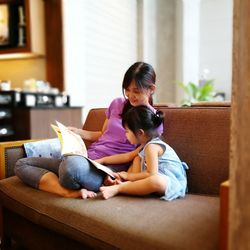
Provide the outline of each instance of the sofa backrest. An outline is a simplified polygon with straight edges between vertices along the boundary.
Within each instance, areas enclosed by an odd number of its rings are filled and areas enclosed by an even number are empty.
[[[189,192],[194,193],[217,195],[219,194],[220,183],[228,179],[229,177],[229,156],[230,134],[230,107],[191,107],[189,108],[159,108],[165,113],[164,128],[164,133],[163,135],[166,142],[175,149],[181,160],[186,162],[190,169],[187,171]]]
[[[188,180],[188,190],[192,193],[196,193],[214,195],[218,195],[219,191],[220,183],[229,178],[229,152],[230,130],[230,107],[192,107],[188,108],[166,107],[162,107],[158,109],[163,111],[165,116],[164,123],[164,129],[163,138],[169,145],[175,149],[181,160],[186,162],[190,168],[187,172]],[[105,109],[103,108],[90,110],[83,128],[89,130],[101,130],[105,118]]]
[[[102,129],[104,122],[106,118],[106,116],[105,114],[106,108],[94,108],[89,111],[84,124],[83,125],[83,129],[93,131],[99,131]],[[87,147],[91,144],[91,142],[85,140],[85,143]]]

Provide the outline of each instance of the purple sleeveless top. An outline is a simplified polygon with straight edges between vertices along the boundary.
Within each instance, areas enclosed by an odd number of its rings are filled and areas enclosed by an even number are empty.
[[[132,145],[127,139],[125,134],[125,130],[122,125],[122,120],[120,116],[122,112],[126,99],[121,97],[113,100],[110,105],[106,112],[106,116],[108,120],[107,128],[103,135],[99,138],[96,142],[92,143],[88,150],[88,155],[90,159],[96,159],[116,154],[119,154],[132,151],[136,148],[136,145]],[[163,124],[158,128],[161,135],[163,131]],[[152,107],[153,111],[155,109]]]

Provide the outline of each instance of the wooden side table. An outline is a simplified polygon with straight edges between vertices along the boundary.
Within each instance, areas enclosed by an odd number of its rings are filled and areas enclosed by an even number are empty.
[[[228,248],[228,239],[229,219],[229,189],[230,185],[229,180],[225,181],[226,182],[221,183],[220,190],[220,217],[219,240],[220,250],[227,250]]]

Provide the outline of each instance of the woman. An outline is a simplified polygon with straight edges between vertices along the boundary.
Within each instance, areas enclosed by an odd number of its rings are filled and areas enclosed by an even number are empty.
[[[125,131],[122,125],[122,116],[133,106],[145,105],[155,111],[152,105],[152,96],[156,89],[155,82],[156,76],[154,70],[151,65],[143,62],[135,62],[127,71],[124,76],[122,87],[125,98],[117,98],[112,101],[106,113],[106,118],[102,130],[97,132],[83,130],[75,128],[69,128],[73,131],[79,134],[84,139],[94,141],[88,150],[88,158],[102,162],[106,155],[107,156],[124,153],[119,165],[108,166],[114,171],[127,170],[130,161],[137,155],[138,149],[127,140],[125,135]],[[92,166],[91,162],[80,156],[66,156],[61,160],[45,158],[37,158],[33,157],[20,159],[16,164],[15,169],[15,173],[22,181],[31,186],[41,190],[51,192],[66,197],[81,197],[83,198],[94,197],[105,179],[105,174],[101,171]],[[107,179],[104,184],[114,184],[111,180]],[[161,125],[159,129],[161,134],[163,129]]]

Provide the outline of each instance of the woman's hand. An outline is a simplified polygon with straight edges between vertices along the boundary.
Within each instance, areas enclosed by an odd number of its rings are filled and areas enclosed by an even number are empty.
[[[71,126],[67,127],[69,130],[77,134],[81,135],[81,129],[74,127],[69,127]]]
[[[69,130],[81,136],[83,138],[81,139],[87,140],[93,142],[99,139],[99,138],[102,134],[102,132],[100,131],[94,131],[82,130],[84,129],[68,126],[70,127],[67,127]]]

